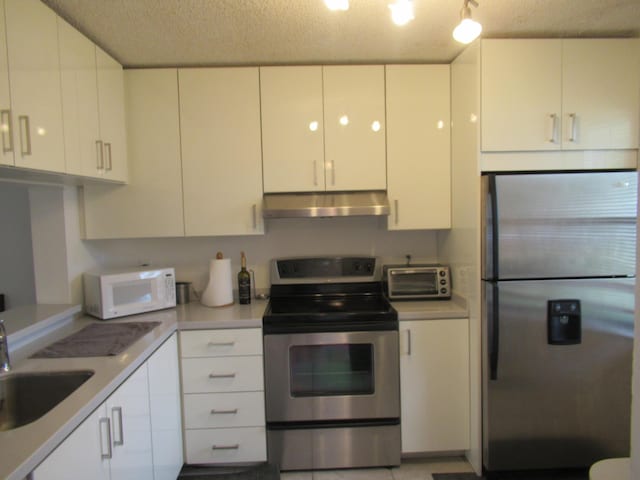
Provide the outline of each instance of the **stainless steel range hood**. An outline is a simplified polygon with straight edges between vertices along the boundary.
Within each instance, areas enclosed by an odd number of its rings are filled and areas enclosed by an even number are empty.
[[[386,192],[382,191],[359,191],[357,192],[325,192],[265,194],[263,198],[263,218],[298,218],[321,217],[389,215],[389,204]]]

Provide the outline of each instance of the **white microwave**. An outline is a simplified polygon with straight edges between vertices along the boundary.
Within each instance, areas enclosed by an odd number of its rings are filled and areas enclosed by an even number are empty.
[[[168,308],[176,306],[175,281],[175,273],[174,268],[158,268],[156,269],[141,269],[122,271],[104,271],[88,272],[83,275],[85,304],[85,312],[101,319],[108,319]]]

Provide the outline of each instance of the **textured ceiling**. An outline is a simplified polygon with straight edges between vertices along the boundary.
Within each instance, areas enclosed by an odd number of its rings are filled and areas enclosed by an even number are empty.
[[[126,66],[254,65],[287,64],[450,62],[464,48],[451,38],[451,31],[458,21],[462,0],[414,0],[416,20],[400,28],[390,21],[388,5],[392,0],[350,0],[351,8],[345,12],[330,12],[321,0],[42,0]],[[484,25],[484,38],[517,37],[579,37],[640,36],[640,0],[479,0],[480,8],[472,8],[473,17]]]

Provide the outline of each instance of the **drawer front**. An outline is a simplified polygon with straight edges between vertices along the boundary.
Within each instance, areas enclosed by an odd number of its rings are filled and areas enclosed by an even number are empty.
[[[196,330],[180,332],[180,340],[181,356],[184,358],[195,357],[222,357],[244,355],[262,355],[262,338],[261,329],[253,328],[249,329]]]
[[[264,383],[263,378],[263,356],[247,356],[245,357],[213,358],[191,358],[181,359],[183,387],[183,393],[232,392],[255,391],[262,391]]]
[[[223,393],[201,394],[186,394],[184,398],[185,429],[214,428],[224,428],[260,426],[264,427],[265,423],[264,404],[264,392],[247,392],[245,393]]]
[[[185,430],[186,463],[191,464],[224,463],[233,463],[266,461],[266,443],[264,427],[249,427],[245,428],[232,428]]]

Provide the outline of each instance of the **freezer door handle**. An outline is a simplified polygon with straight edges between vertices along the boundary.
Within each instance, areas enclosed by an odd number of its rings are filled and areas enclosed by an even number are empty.
[[[489,374],[490,380],[498,380],[499,345],[500,332],[499,327],[499,311],[498,307],[499,303],[499,289],[497,285],[492,285],[492,305],[490,315],[489,344]]]

